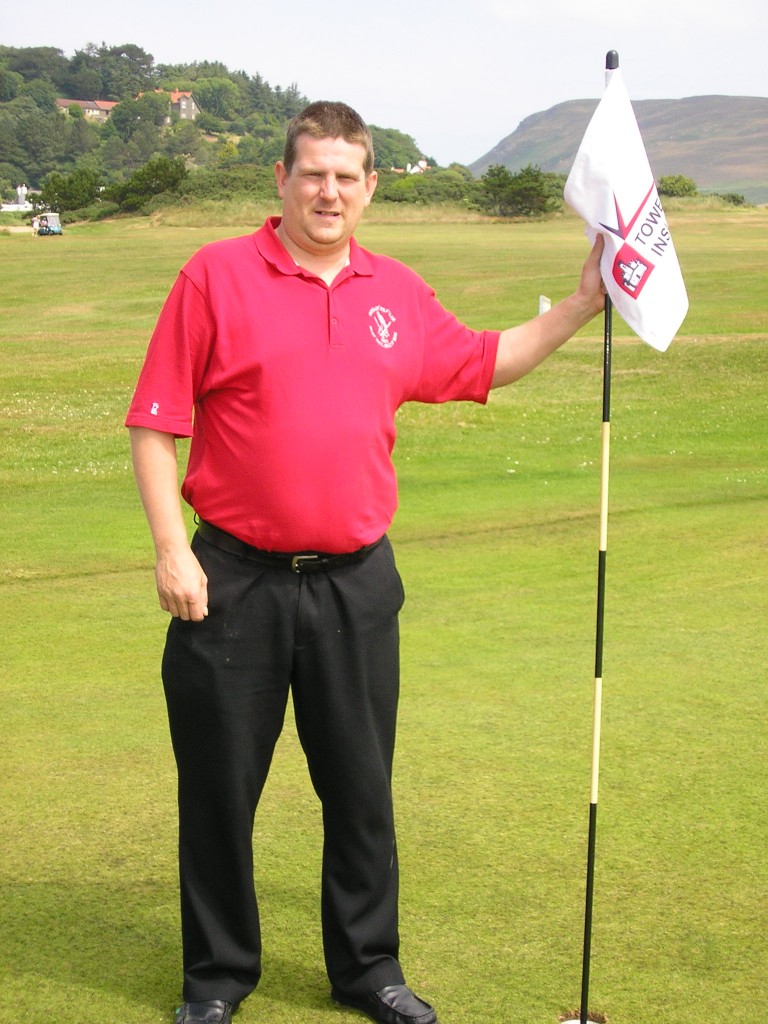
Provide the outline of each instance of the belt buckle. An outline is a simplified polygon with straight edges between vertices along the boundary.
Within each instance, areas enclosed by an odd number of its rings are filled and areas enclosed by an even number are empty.
[[[291,571],[294,573],[302,573],[304,563],[311,563],[319,561],[320,556],[316,554],[300,554],[292,557],[291,564]]]

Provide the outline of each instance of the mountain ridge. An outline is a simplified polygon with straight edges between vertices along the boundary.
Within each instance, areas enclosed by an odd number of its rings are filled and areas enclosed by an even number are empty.
[[[700,190],[708,192],[741,192],[749,202],[768,202],[768,97],[705,95],[679,99],[639,100],[632,104],[655,177],[678,174],[693,178]],[[491,165],[501,164],[514,172],[533,163],[545,171],[568,174],[589,121],[599,101],[595,99],[579,99],[564,102],[526,117],[515,130],[468,167],[476,175],[482,175]]]

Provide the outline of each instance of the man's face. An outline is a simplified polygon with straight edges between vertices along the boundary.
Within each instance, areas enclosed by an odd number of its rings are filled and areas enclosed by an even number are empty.
[[[375,191],[377,177],[376,172],[366,175],[364,165],[366,152],[364,146],[337,138],[316,139],[303,133],[297,138],[296,157],[290,172],[279,161],[275,169],[279,195],[283,202],[282,227],[291,243],[300,250],[316,256],[331,255],[344,251]]]

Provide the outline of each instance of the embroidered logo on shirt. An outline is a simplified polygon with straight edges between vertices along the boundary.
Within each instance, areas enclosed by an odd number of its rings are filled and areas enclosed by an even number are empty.
[[[152,405],[150,412],[152,416],[157,416],[159,412],[159,403],[155,401]]]
[[[398,337],[397,332],[393,329],[396,319],[389,309],[379,305],[372,307],[369,311],[369,330],[372,336],[381,347],[388,349],[393,347]]]

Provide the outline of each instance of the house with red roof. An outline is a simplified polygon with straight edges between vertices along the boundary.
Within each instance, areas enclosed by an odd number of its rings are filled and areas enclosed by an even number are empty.
[[[105,122],[118,102],[113,101],[91,100],[82,100],[58,98],[56,101],[57,107],[61,112],[66,112],[71,106],[79,106],[87,119],[100,122]]]
[[[176,113],[181,120],[195,120],[200,112],[200,109],[194,99],[191,91],[173,90],[165,90],[158,88],[153,91],[157,94],[167,96],[169,100],[172,112]],[[165,118],[165,124],[170,124],[172,120],[172,116],[170,115]],[[138,99],[144,94],[139,92]]]
[[[56,102],[58,109],[63,112],[67,111],[71,106],[79,106],[87,119],[99,122],[105,122],[118,102],[114,101],[67,99],[59,98]],[[169,91],[158,89],[154,91],[168,96],[172,111],[176,113],[181,120],[195,120],[200,110],[194,99],[191,91],[173,90]],[[166,118],[166,123],[170,124],[172,119],[170,115]]]
[[[170,98],[172,110],[176,112],[182,120],[194,120],[200,112],[200,110],[194,99],[191,91],[172,90],[168,94]]]

